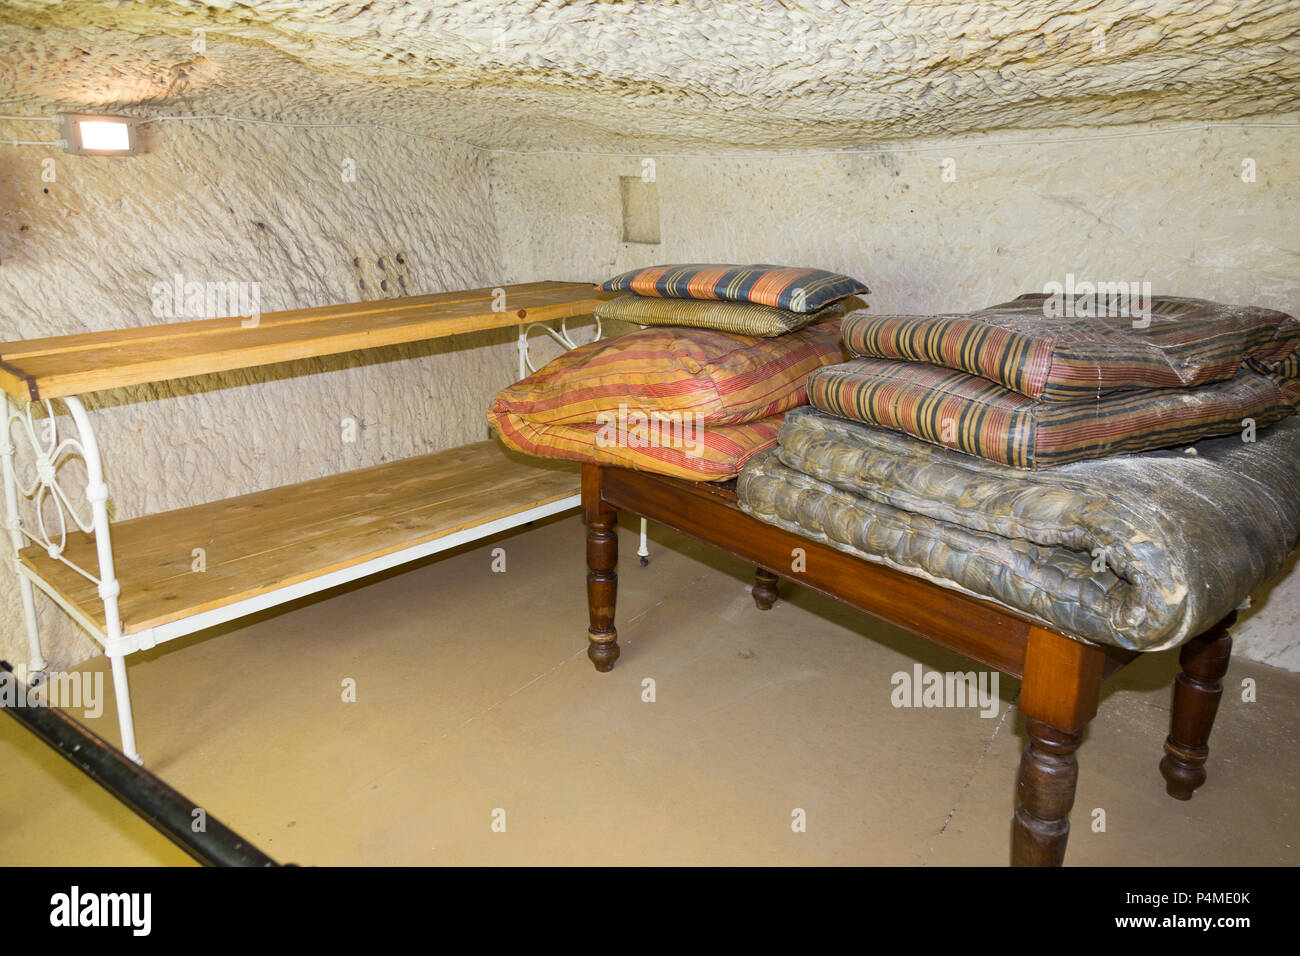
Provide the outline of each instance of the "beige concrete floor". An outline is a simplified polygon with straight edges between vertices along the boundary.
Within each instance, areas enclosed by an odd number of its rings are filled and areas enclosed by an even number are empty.
[[[893,708],[890,676],[920,660],[927,670],[970,670],[963,659],[797,587],[766,614],[751,605],[747,567],[658,529],[649,568],[637,567],[632,522],[624,523],[618,619],[624,655],[612,674],[596,674],[585,657],[582,527],[571,515],[246,622],[168,645],[132,659],[130,674],[141,751],[152,770],[279,860],[308,864],[1004,864],[1024,720],[1012,704],[1019,685],[1003,678],[999,716],[981,719],[975,710]],[[1147,655],[1110,681],[1080,753],[1081,774],[1067,862],[1075,864],[1300,864],[1297,771],[1300,676],[1245,661],[1233,662],[1212,744],[1208,783],[1189,804],[1167,798],[1157,772],[1177,654]],[[0,864],[179,864],[189,859],[11,720],[0,720]],[[114,742],[118,739],[112,702],[92,727]],[[1256,680],[1258,703],[1241,702],[1242,679]],[[507,572],[490,571],[494,547],[506,548]],[[791,832],[793,808],[807,811],[807,832]],[[342,682],[356,681],[357,701],[342,702]],[[656,681],[656,702],[641,701],[645,678]],[[491,829],[496,809],[505,810],[506,832]],[[1104,833],[1091,828],[1096,809],[1105,811]],[[85,669],[107,671],[102,657]]]

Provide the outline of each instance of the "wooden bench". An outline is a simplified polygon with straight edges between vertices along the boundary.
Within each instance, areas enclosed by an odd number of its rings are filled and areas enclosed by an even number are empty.
[[[579,506],[578,468],[511,454],[488,441],[211,503],[109,524],[101,455],[90,419],[78,397],[84,393],[494,329],[519,328],[520,376],[528,370],[528,334],[533,325],[587,314],[607,296],[585,283],[537,283],[271,313],[253,319],[219,318],[0,344],[0,383],[10,403],[0,454],[3,460],[6,524],[15,553],[29,641],[29,673],[45,670],[35,618],[34,588],[49,596],[101,645],[111,662],[123,752],[138,762],[125,661],[134,652]],[[75,456],[85,461],[87,517],[59,481],[60,467]],[[52,498],[63,527],[46,527],[35,510],[43,498]],[[62,436],[52,401],[65,404],[76,433]],[[16,443],[25,443],[35,461],[35,475],[18,462]],[[564,345],[573,345],[562,324],[560,331],[541,327]]]

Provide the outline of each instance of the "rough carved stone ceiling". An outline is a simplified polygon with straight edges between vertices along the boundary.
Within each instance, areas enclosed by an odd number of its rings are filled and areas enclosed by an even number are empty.
[[[255,2],[177,0],[7,0],[0,9],[0,111],[10,113],[80,108],[153,115],[227,113],[283,120],[392,124],[496,149],[853,148],[889,140],[999,130],[1238,118],[1300,110],[1300,4],[1293,0],[1005,0],[991,3],[806,0],[631,2],[612,0],[497,2],[274,0]],[[204,30],[205,50],[194,51],[195,30]]]

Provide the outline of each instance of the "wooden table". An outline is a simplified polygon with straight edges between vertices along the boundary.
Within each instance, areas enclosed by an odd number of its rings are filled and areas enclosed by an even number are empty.
[[[1096,713],[1102,680],[1137,656],[1135,652],[1083,643],[998,605],[861,558],[757,519],[739,509],[734,489],[725,484],[704,483],[595,464],[582,465],[582,498],[587,525],[588,656],[598,671],[610,671],[620,655],[615,623],[618,548],[616,524],[620,509],[647,518],[750,563],[758,568],[752,594],[760,610],[770,609],[778,597],[778,578],[794,581],[1022,681],[1016,704],[1026,717],[1029,740],[1020,761],[1011,843],[1013,865],[1060,865],[1064,858],[1078,773],[1076,756],[1086,725]],[[1170,726],[1159,768],[1170,796],[1186,801],[1205,780],[1208,743],[1230,655],[1233,614],[1182,646]],[[790,558],[799,549],[806,558],[796,570]]]
[[[8,395],[9,411],[3,443],[6,523],[15,552],[29,640],[29,671],[45,670],[36,624],[34,588],[49,596],[103,647],[112,665],[123,752],[138,761],[125,664],[127,654],[579,506],[577,467],[508,453],[495,442],[483,442],[239,497],[109,524],[102,459],[91,422],[79,394],[493,329],[518,328],[521,376],[527,368],[527,337],[532,325],[586,315],[608,296],[586,283],[535,283],[271,313],[255,318],[216,318],[0,344],[0,386]],[[34,504],[53,496],[67,533],[42,526],[34,516]],[[85,488],[63,488],[60,467],[78,455],[86,464]],[[76,431],[61,436],[51,402],[66,404]],[[28,444],[36,473],[18,467],[15,442]],[[568,335],[547,330],[568,345]]]

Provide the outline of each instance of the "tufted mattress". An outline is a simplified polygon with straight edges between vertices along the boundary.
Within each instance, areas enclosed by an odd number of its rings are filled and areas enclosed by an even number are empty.
[[[751,459],[737,481],[738,504],[755,517],[859,556],[1013,609],[1072,636],[1133,650],[1152,651],[1175,646],[1211,627],[1279,571],[1300,540],[1300,418],[1292,417],[1252,435],[1203,440],[1189,448],[1078,462],[1044,472],[1026,472],[804,407],[787,414],[778,446]]]

